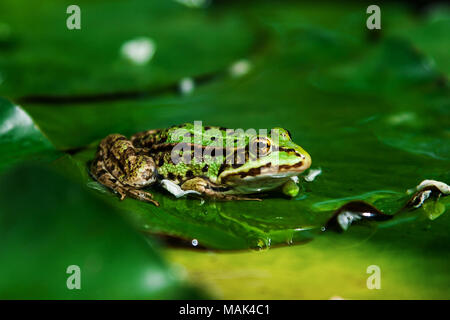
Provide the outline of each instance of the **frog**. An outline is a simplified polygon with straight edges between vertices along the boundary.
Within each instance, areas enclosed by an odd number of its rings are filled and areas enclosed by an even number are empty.
[[[217,126],[203,126],[194,122],[172,126],[168,128],[140,131],[129,138],[121,134],[109,134],[99,143],[95,157],[90,166],[90,173],[98,182],[118,194],[121,200],[129,197],[160,206],[148,189],[158,185],[177,198],[191,196],[214,200],[249,200],[262,201],[256,195],[277,189],[291,199],[299,194],[298,177],[311,166],[311,157],[303,148],[292,141],[291,134],[287,129],[276,127],[262,134],[255,130],[239,131]]]

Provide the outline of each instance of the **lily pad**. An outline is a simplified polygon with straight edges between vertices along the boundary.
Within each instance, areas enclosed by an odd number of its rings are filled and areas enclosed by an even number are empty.
[[[177,278],[179,274],[162,259],[155,247],[151,246],[124,223],[114,209],[97,200],[81,186],[57,174],[54,170],[40,166],[27,166],[14,169],[0,177],[0,200],[3,206],[0,213],[1,247],[0,253],[2,281],[0,281],[0,297],[4,299],[151,299],[186,298],[200,297],[199,292],[185,285]],[[79,282],[70,279],[75,274],[72,265],[79,269]],[[80,285],[74,288],[70,285],[77,283]]]
[[[190,9],[174,1],[157,0],[153,1],[138,0],[126,1],[81,1],[77,2],[81,12],[81,29],[69,30],[66,26],[66,21],[71,15],[66,13],[68,7],[74,3],[67,1],[57,2],[45,0],[39,3],[31,3],[25,0],[4,0],[0,5],[0,23],[8,28],[12,44],[6,48],[0,47],[0,72],[3,81],[0,85],[0,94],[16,98],[26,95],[60,96],[65,95],[95,95],[125,91],[147,90],[180,81],[182,78],[217,72],[246,55],[252,48],[252,32],[246,24],[235,15],[231,15],[227,12],[201,9]],[[130,61],[122,54],[123,46],[131,41],[142,40],[152,43],[153,57],[144,63]],[[133,46],[129,50],[142,52],[142,47]]]
[[[28,114],[20,107],[3,98],[0,98],[0,170],[25,160],[32,161],[47,161],[56,158],[60,153],[55,149],[50,141],[44,135],[36,125]]]

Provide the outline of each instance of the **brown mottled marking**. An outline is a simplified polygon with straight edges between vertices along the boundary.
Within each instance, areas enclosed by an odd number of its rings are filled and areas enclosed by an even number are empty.
[[[159,129],[154,129],[150,130],[144,131],[134,134],[130,139],[133,145],[139,147],[149,147],[153,145],[156,141],[156,135],[160,133],[162,131]]]
[[[279,169],[283,170],[285,169],[287,170],[293,168],[301,167],[303,164],[303,162],[301,161],[293,165],[283,165],[279,166]]]
[[[171,172],[169,172],[167,176],[169,180],[175,180],[175,175]]]
[[[199,193],[212,199],[221,200],[247,200],[260,201],[262,200],[257,198],[243,197],[241,196],[224,194],[221,186],[217,186],[206,180],[200,177],[196,177],[186,181],[180,186],[184,190],[193,190],[199,192]],[[217,189],[221,191],[216,191]]]
[[[263,166],[257,168],[253,168],[249,170],[246,172],[242,172],[232,173],[226,176],[225,179],[226,180],[234,176],[239,176],[242,178],[249,176],[255,176],[260,174],[262,169],[267,167],[271,167],[271,161]]]
[[[158,206],[158,202],[152,200],[152,194],[138,189],[153,184],[156,180],[156,174],[155,165],[153,159],[145,155],[138,154],[138,151],[126,137],[118,134],[113,134],[108,136],[100,142],[95,159],[91,165],[91,173],[94,178],[107,187],[120,194],[121,201],[127,196],[152,203]],[[141,168],[138,176],[136,168]]]
[[[283,151],[288,153],[290,152],[294,152],[296,156],[301,157],[302,157],[302,154],[298,153],[295,149],[289,148],[279,147],[279,149],[278,147],[279,151]]]

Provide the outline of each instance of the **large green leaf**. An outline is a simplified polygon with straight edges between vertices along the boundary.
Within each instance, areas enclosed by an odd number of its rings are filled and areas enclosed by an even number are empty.
[[[59,154],[48,139],[42,133],[27,113],[20,107],[3,98],[0,98],[0,170],[19,162],[26,160],[31,161],[47,161],[56,158]]]
[[[141,230],[180,236],[188,240],[196,239],[203,245],[223,249],[234,249],[281,244],[310,237],[309,229],[319,228],[346,199],[362,199],[373,203],[377,200],[383,200],[385,212],[393,213],[407,201],[406,189],[413,187],[425,179],[448,180],[448,149],[444,143],[448,121],[446,117],[448,90],[435,86],[438,70],[424,68],[424,55],[415,52],[410,43],[388,37],[352,63],[349,58],[355,55],[350,50],[342,52],[342,62],[333,68],[322,69],[300,68],[304,64],[297,58],[301,53],[319,65],[329,65],[328,56],[313,56],[314,50],[302,51],[301,47],[282,45],[283,51],[268,55],[264,61],[256,62],[249,74],[243,78],[226,78],[202,85],[189,97],[169,93],[152,99],[98,103],[79,103],[60,105],[30,105],[26,107],[57,147],[73,152],[113,132],[128,134],[150,128],[165,127],[186,121],[201,120],[206,124],[220,125],[235,128],[269,128],[282,125],[291,131],[294,139],[312,155],[314,168],[322,168],[323,173],[312,183],[304,183],[304,192],[295,199],[290,201],[276,196],[261,202],[203,203],[196,200],[175,200],[163,192],[156,190],[156,198],[163,203],[160,208],[130,200],[120,203],[111,193],[105,192],[109,199],[135,221]],[[105,191],[89,178],[86,165],[94,156],[94,147],[74,155],[75,166],[81,168],[82,182]],[[285,24],[276,29],[280,34],[273,39],[286,40],[285,36],[291,34],[301,36],[310,35],[311,29],[288,23],[284,16],[289,13],[280,10]],[[273,79],[289,79],[289,81],[273,81]],[[338,111],[339,117],[329,116]],[[330,45],[319,41],[316,45]],[[133,102],[133,112],[128,111]],[[56,113],[59,121],[53,121]]]
[[[71,175],[66,172],[65,178],[44,164],[61,156],[34,123],[26,112],[3,98],[0,102],[0,118],[2,122],[0,129],[0,168],[4,171],[0,179],[0,232],[1,236],[0,259],[3,263],[0,268],[0,298],[13,299],[100,299],[133,298],[137,299],[172,298],[191,298],[200,297],[198,292],[180,282],[178,273],[160,257],[152,241],[137,235],[126,225],[114,208],[107,206],[87,192],[85,188],[69,179]],[[66,273],[67,267],[77,265],[81,270],[81,290],[69,290],[65,283],[71,274]],[[24,166],[18,164],[22,162],[35,163]]]
[[[450,222],[450,216],[446,215],[432,222],[423,217],[405,224],[399,224],[385,228],[356,227],[343,234],[327,234],[303,245],[273,249],[261,252],[206,253],[189,250],[172,249],[168,252],[171,260],[186,266],[190,272],[191,280],[203,286],[218,298],[241,299],[450,299],[449,289],[450,281],[448,275],[449,263],[448,259],[449,243],[448,226]],[[376,265],[380,268],[381,289],[368,290],[367,282],[373,271],[367,272],[368,267]]]
[[[205,11],[201,9],[189,9],[174,1],[157,0],[107,1],[80,1],[76,3],[81,8],[81,30],[67,30],[66,20],[69,16],[65,11],[74,2],[45,0],[38,3],[25,0],[4,0],[0,5],[0,26],[9,30],[8,45],[0,46],[0,94],[16,97],[24,95],[64,95],[113,93],[120,91],[133,91],[160,87],[187,77],[217,72],[243,56],[252,48],[251,29],[235,15],[231,15],[226,12]],[[121,53],[122,45],[128,41],[143,38],[154,42],[155,52],[153,57],[147,64],[134,64],[123,57]]]
[[[97,200],[79,185],[57,174],[48,168],[37,166],[25,166],[12,170],[0,178],[0,232],[1,236],[0,257],[2,263],[0,267],[0,297],[4,299],[150,299],[199,297],[196,292],[180,283],[177,273],[166,264],[152,246],[129,228],[112,208]],[[67,273],[68,266],[77,265],[80,269],[80,290],[75,289],[69,290],[66,283],[73,271]]]

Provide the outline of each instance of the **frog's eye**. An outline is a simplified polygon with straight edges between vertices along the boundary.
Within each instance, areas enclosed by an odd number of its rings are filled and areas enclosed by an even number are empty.
[[[252,141],[251,150],[252,154],[256,155],[258,157],[263,157],[267,155],[271,152],[271,140],[266,137],[257,137]]]

